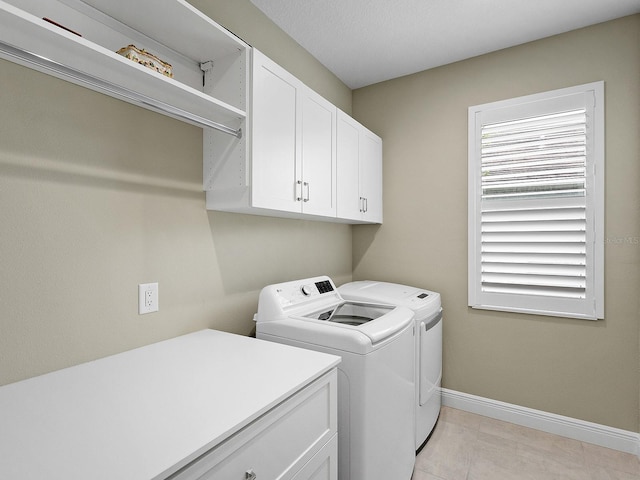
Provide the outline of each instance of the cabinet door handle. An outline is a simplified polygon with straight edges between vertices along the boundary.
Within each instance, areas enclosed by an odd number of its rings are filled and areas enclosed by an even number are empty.
[[[295,191],[295,195],[296,201],[301,201],[302,199],[302,182],[303,181],[299,180],[297,182],[296,180]]]
[[[310,198],[310,185],[308,182],[304,182],[304,184],[303,184],[306,189],[306,196],[305,196],[303,201],[306,202],[308,202]]]
[[[250,469],[245,472],[245,480],[255,480],[257,477],[253,469]]]
[[[364,197],[359,197],[359,210],[362,214],[364,211]]]
[[[366,213],[368,210],[368,198],[364,197],[364,212]]]

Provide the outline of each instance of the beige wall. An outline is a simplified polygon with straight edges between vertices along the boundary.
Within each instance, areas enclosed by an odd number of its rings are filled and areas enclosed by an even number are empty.
[[[354,226],[354,279],[373,278],[413,284],[442,291],[445,312],[444,335],[444,384],[447,388],[638,432],[639,386],[640,250],[640,14],[509,49],[354,91],[353,115],[384,138],[385,223],[380,227]],[[595,322],[472,310],[467,307],[467,112],[468,106],[600,80],[606,81],[606,320]]]
[[[259,290],[266,284],[326,273],[339,282],[351,280],[351,226],[344,225],[207,212],[202,189],[202,130],[5,61],[0,61],[0,324],[0,385],[207,327],[245,334],[252,331]],[[208,14],[268,54],[278,53],[278,61],[348,112],[351,108],[351,91],[265,18],[248,0],[206,2]],[[158,281],[160,312],[141,316],[137,314],[137,284]]]

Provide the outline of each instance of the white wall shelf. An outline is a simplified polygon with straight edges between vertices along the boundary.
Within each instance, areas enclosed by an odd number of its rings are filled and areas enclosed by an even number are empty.
[[[216,128],[239,137],[246,114],[247,45],[183,0],[139,0],[132,2],[121,0],[51,0],[13,0],[14,4],[0,0],[0,57],[201,127]],[[173,65],[174,78],[167,77],[115,53],[120,48],[130,44],[146,50]],[[204,88],[201,63],[212,61],[215,74],[208,76],[216,82]],[[82,35],[77,35],[45,21],[42,17],[47,17]]]

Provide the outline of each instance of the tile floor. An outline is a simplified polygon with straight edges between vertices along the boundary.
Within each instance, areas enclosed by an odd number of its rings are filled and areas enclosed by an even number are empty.
[[[550,434],[443,406],[439,420],[430,439],[418,456],[412,480],[640,480],[640,462],[637,456]]]

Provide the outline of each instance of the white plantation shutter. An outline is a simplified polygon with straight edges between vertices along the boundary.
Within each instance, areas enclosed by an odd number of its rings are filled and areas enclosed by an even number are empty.
[[[559,196],[584,196],[585,192],[587,139],[586,135],[587,121],[585,109],[571,111],[481,126],[481,148],[482,200],[530,198],[555,198]]]
[[[469,176],[470,186],[469,209],[469,305],[473,307],[561,316],[595,319],[603,317],[602,256],[603,252],[602,215],[603,210],[602,173],[603,156],[602,99],[596,100],[597,92],[603,93],[601,83],[469,108]]]

